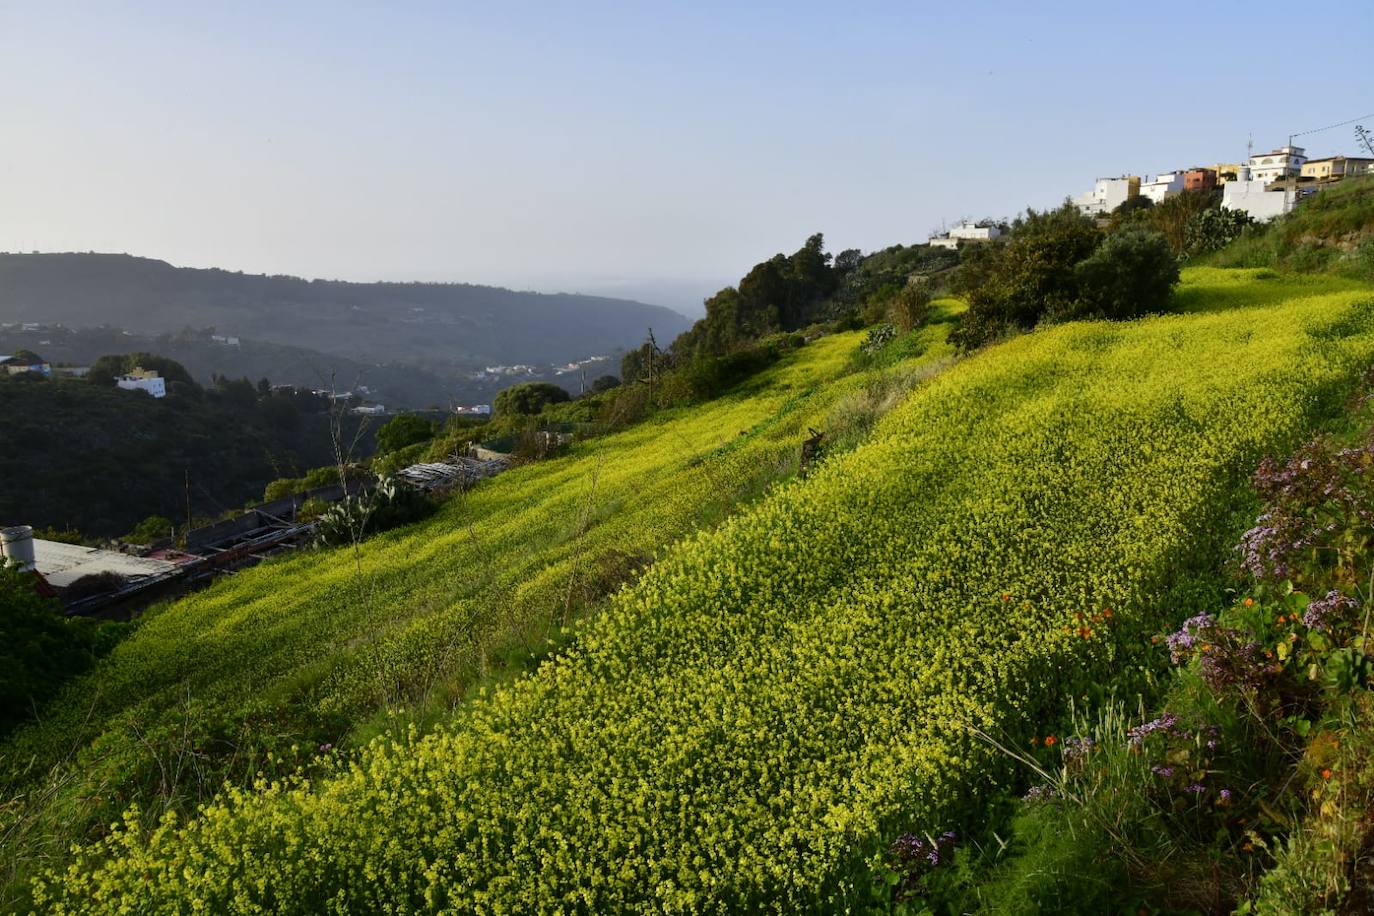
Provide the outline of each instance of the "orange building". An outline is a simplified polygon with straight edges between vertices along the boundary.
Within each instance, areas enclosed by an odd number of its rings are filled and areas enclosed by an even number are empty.
[[[1217,185],[1217,172],[1209,168],[1198,168],[1189,170],[1184,173],[1184,191],[1209,191],[1215,189]]]

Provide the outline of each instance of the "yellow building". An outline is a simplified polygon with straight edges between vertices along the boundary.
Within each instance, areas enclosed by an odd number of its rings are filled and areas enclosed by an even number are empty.
[[[1242,163],[1217,163],[1206,167],[1216,172],[1218,185],[1234,180],[1238,177]]]
[[[1320,180],[1333,179],[1369,174],[1374,171],[1374,159],[1362,158],[1350,158],[1342,156],[1335,156],[1311,160],[1302,165],[1301,177]]]

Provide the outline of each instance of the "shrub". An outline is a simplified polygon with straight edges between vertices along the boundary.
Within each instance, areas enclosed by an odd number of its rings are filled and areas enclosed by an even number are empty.
[[[565,402],[571,400],[571,395],[561,387],[548,382],[528,382],[515,385],[500,392],[494,401],[494,411],[499,416],[531,416],[539,414],[547,405]]]
[[[891,298],[887,311],[888,319],[901,333],[907,333],[923,324],[929,316],[932,297],[929,281],[922,278],[916,278],[909,282]]]
[[[1257,224],[1246,211],[1218,208],[1206,209],[1194,215],[1187,224],[1185,238],[1185,251],[1191,257],[1219,250],[1238,238],[1242,232]]]
[[[433,439],[438,430],[438,424],[414,414],[400,414],[378,429],[376,436],[378,454],[383,455]]]
[[[1165,239],[1160,233],[1139,227],[1130,227],[1107,237],[1092,254],[1073,268],[1079,296],[1067,312],[1053,317],[1063,320],[1085,318],[1130,319],[1165,310],[1172,291],[1179,279],[1178,263]]]
[[[0,565],[0,736],[32,717],[64,682],[84,671],[99,657],[109,651],[128,629],[127,625],[64,617],[61,605],[55,600],[37,594],[34,576]]]

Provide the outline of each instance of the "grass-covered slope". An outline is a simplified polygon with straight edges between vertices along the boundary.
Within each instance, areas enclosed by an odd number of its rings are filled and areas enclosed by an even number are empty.
[[[107,661],[42,713],[43,722],[0,746],[0,860],[13,895],[35,867],[62,861],[71,842],[92,840],[131,803],[155,816],[213,795],[226,779],[240,781],[316,763],[321,744],[344,746],[414,719],[439,718],[477,682],[523,668],[570,621],[598,604],[654,552],[700,527],[713,524],[796,470],[799,447],[812,424],[839,438],[859,435],[870,411],[947,360],[946,324],[938,323],[889,347],[890,366],[857,371],[853,361],[863,334],[821,337],[722,399],[665,414],[618,434],[576,446],[570,457],[519,468],[484,483],[422,524],[367,540],[359,549],[310,552],[248,570],[149,615]],[[405,710],[399,719],[380,711]]]
[[[537,912],[835,910],[871,893],[870,858],[897,829],[942,830],[976,822],[980,801],[1008,786],[1009,765],[970,732],[972,726],[1019,742],[1062,713],[1064,701],[1127,664],[1134,635],[1179,613],[1169,591],[1215,555],[1217,526],[1259,453],[1290,443],[1320,414],[1332,410],[1374,353],[1374,310],[1369,293],[1341,291],[1235,311],[1160,318],[1128,325],[1073,324],[1019,338],[962,363],[920,389],[882,423],[872,440],[740,516],[675,548],[583,631],[572,649],[528,676],[460,709],[449,727],[414,741],[381,740],[325,778],[227,792],[188,823],[168,823],[149,838],[131,829],[90,850],[40,889],[47,909],[209,910]]]
[[[1248,231],[1227,247],[1205,258],[1206,262],[1220,267],[1271,268],[1309,272],[1322,271],[1370,281],[1374,279],[1374,176],[1343,180],[1303,200],[1293,212],[1274,221],[1271,225]]]

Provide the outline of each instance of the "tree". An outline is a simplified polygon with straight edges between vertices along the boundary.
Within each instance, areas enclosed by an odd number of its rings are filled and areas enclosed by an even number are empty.
[[[1079,297],[1072,268],[1091,254],[1102,237],[1094,222],[1068,202],[1056,210],[1041,212],[1030,210],[1013,224],[1008,240],[971,247],[956,277],[956,288],[965,295],[974,321],[964,324],[963,345],[979,346],[981,341],[967,340],[967,329],[1001,327],[1030,329],[1046,315],[1068,310]]]
[[[1175,255],[1184,255],[1187,250],[1187,228],[1190,222],[1202,212],[1220,206],[1220,193],[1213,191],[1185,191],[1162,201],[1144,214],[1144,222],[1163,234]]]
[[[549,404],[562,403],[571,400],[571,395],[559,386],[545,382],[528,382],[513,386],[500,392],[495,399],[494,406],[495,413],[502,416],[521,415],[530,416],[537,415]]]
[[[1179,279],[1178,262],[1163,234],[1145,227],[1133,226],[1107,237],[1093,254],[1078,264],[1074,271],[1080,294],[1072,309],[1052,317],[1060,320],[1087,318],[1104,318],[1114,320],[1126,320],[1165,310],[1172,291]]]
[[[1194,215],[1187,225],[1185,235],[1185,246],[1189,257],[1208,253],[1224,247],[1236,238],[1247,228],[1255,225],[1256,221],[1246,211],[1218,208],[1208,209]]]
[[[602,393],[620,386],[622,381],[614,375],[606,374],[595,379],[592,383],[590,389],[591,393]]]
[[[378,429],[376,436],[378,454],[382,455],[392,453],[413,445],[432,440],[438,431],[438,424],[413,414],[400,414]]]
[[[1039,323],[1091,317],[1125,319],[1165,309],[1178,275],[1177,261],[1163,235],[1141,224],[1128,225],[1104,238],[1092,221],[1068,205],[1046,213],[1029,212],[1015,223],[1008,241],[971,248],[957,276],[957,287],[970,306],[951,338],[960,349],[970,350],[1014,331],[1030,329]]]
[[[142,521],[130,532],[125,536],[124,540],[135,544],[146,545],[171,536],[173,526],[169,519],[159,516],[149,516]]]
[[[103,623],[82,618],[64,618],[59,602],[38,594],[34,575],[0,566],[0,736],[32,717],[37,709],[69,679],[81,673],[112,647],[127,628],[124,624]]]
[[[200,387],[188,371],[177,361],[146,352],[100,356],[92,364],[86,379],[91,383],[104,386],[113,385],[117,377],[138,369],[156,371],[168,384],[179,383],[195,389],[199,392]]]

